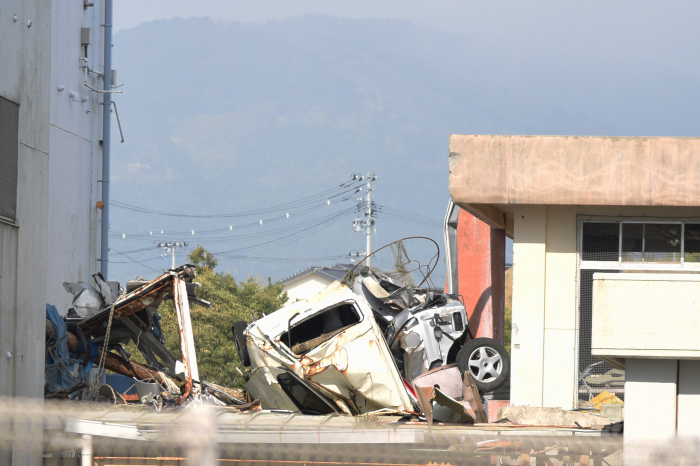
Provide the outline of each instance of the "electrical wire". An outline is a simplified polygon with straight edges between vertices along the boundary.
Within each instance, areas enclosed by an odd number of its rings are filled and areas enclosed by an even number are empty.
[[[232,234],[221,236],[201,237],[194,235],[197,242],[218,243],[243,240],[255,238],[264,238],[290,232],[301,231],[307,230],[327,220],[332,219],[341,214],[346,215],[357,211],[355,207],[350,207],[333,213],[323,217],[312,219],[303,223],[283,227],[274,229],[266,229],[262,231],[255,231],[239,233],[239,229],[232,229]],[[143,242],[167,241],[175,235],[169,233],[162,235],[130,235],[110,234],[111,237]],[[261,225],[255,221],[255,227],[265,226],[265,222]],[[188,231],[187,236],[191,236]]]
[[[140,261],[131,257],[126,254],[119,251],[111,247],[110,252],[112,251],[129,259],[136,263],[137,263],[155,272],[159,273],[160,271],[149,266],[145,264],[144,264]]]
[[[349,259],[347,255],[326,256],[320,257],[308,257],[286,258],[264,257],[237,255],[228,255],[227,258],[263,262],[315,262],[334,261],[344,259]]]
[[[351,192],[359,192],[358,188],[362,187],[362,183],[358,181],[354,181],[344,183],[306,197],[285,203],[279,204],[269,207],[256,210],[245,211],[233,213],[213,214],[188,214],[160,211],[122,202],[117,200],[112,200],[111,204],[116,207],[128,210],[155,215],[186,218],[229,218],[242,217],[254,215],[257,216],[281,210],[307,205],[320,199],[329,197],[329,195],[340,188],[342,192],[332,194],[334,197]]]
[[[213,252],[214,255],[228,255],[236,252],[250,250],[262,247],[275,247],[292,243],[304,238],[305,237],[298,237],[298,235],[310,229],[315,228],[314,234],[336,223],[343,218],[348,216],[346,215],[352,212],[352,210],[346,212],[342,212],[334,217],[330,218],[297,232],[269,241],[235,249],[227,250],[228,251]]]

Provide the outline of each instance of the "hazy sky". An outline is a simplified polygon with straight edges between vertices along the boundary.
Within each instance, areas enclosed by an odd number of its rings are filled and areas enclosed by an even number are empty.
[[[700,62],[694,54],[700,44],[697,24],[700,17],[700,1],[588,1],[536,0],[524,2],[509,2],[453,0],[429,1],[379,0],[350,0],[346,1],[314,0],[206,0],[195,2],[188,0],[120,0],[115,2],[114,21],[115,30],[133,28],[144,22],[160,19],[199,17],[206,16],[222,20],[261,23],[312,13],[351,18],[392,18],[410,21],[438,29],[464,33],[503,45],[515,59],[523,49],[546,51],[550,54],[553,62],[564,56],[570,61],[572,55],[599,50],[608,46],[615,49],[610,55],[628,59],[632,57],[643,60],[646,55],[653,56],[655,66],[663,65],[692,71],[695,77],[700,77]]]
[[[476,127],[460,124],[444,128],[444,151],[447,152],[447,135],[456,131],[475,131],[489,134],[503,130],[507,134],[611,134],[623,136],[699,136],[696,120],[700,79],[700,35],[697,31],[700,1],[567,1],[563,0],[503,1],[438,0],[422,1],[390,0],[189,0],[115,1],[114,26],[123,36],[135,31],[126,31],[146,22],[176,18],[209,17],[215,20],[247,22],[259,24],[310,14],[359,19],[374,18],[407,21],[448,33],[437,34],[444,45],[429,55],[449,64],[445,69],[453,71],[466,63],[471,73],[455,84],[456,89],[469,88],[468,78],[474,76],[472,92],[484,91],[499,99],[490,106],[505,111],[520,107],[508,104],[509,97],[516,103],[528,102],[521,114],[506,115],[485,108],[484,115],[495,114],[492,127],[485,123]],[[125,61],[133,58],[117,40],[114,45],[117,58]],[[168,44],[169,25],[160,25],[158,37]],[[398,22],[385,30],[406,30],[406,24]],[[124,119],[128,120],[128,95],[124,94]]]

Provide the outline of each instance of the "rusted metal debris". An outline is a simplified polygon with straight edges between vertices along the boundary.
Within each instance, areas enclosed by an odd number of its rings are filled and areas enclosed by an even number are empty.
[[[159,409],[168,402],[174,406],[194,402],[204,402],[237,407],[242,410],[257,409],[257,404],[245,399],[242,393],[199,380],[197,362],[189,308],[191,302],[208,306],[209,302],[194,297],[194,266],[186,265],[166,272],[151,282],[128,282],[126,293],[116,299],[110,283],[95,277],[100,292],[85,284],[65,284],[66,290],[76,294],[89,292],[89,300],[81,299],[80,303],[87,303],[82,313],[92,314],[87,316],[69,312],[66,317],[60,318],[55,309],[50,313],[48,307],[46,328],[47,356],[64,374],[57,386],[53,377],[53,390],[47,389],[47,398],[73,397],[92,384],[77,377],[71,387],[66,380],[65,373],[73,369],[77,359],[85,375],[90,366],[103,362],[103,368],[134,380],[155,383],[156,390],[146,395],[123,393],[105,384],[99,392],[112,401],[124,403],[134,401],[148,403]],[[173,299],[178,325],[182,357],[179,361],[165,347],[157,308],[166,299]],[[148,364],[144,365],[131,360],[124,347],[130,340],[135,342]],[[95,293],[101,293],[102,298],[95,307]],[[59,353],[72,356],[62,358]]]
[[[426,418],[428,425],[432,425],[434,420],[445,422],[468,422],[487,423],[487,418],[476,386],[470,372],[460,373],[456,365],[450,365],[431,370],[415,378],[412,385],[417,395],[420,406]]]

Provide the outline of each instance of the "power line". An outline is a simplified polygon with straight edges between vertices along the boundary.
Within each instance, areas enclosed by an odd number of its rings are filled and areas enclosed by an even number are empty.
[[[227,218],[242,217],[254,215],[258,216],[264,214],[294,207],[298,207],[307,205],[340,189],[343,191],[333,194],[332,198],[355,190],[362,185],[352,181],[350,182],[342,183],[333,187],[312,195],[292,201],[256,210],[238,212],[234,213],[212,214],[185,214],[181,213],[160,211],[130,204],[115,200],[111,200],[113,205],[120,208],[154,215],[188,218]]]
[[[112,251],[129,259],[135,263],[137,263],[155,272],[160,273],[160,271],[142,263],[142,262],[129,256],[128,255],[117,250],[112,247],[111,246],[110,251],[111,252]]]
[[[399,221],[403,221],[405,223],[412,223],[438,227],[442,227],[443,223],[441,220],[418,214],[388,207],[381,205],[376,206],[376,210],[381,216]]]
[[[234,241],[239,241],[248,239],[269,237],[290,232],[300,231],[304,231],[327,220],[332,220],[338,215],[345,215],[354,212],[357,208],[352,207],[337,211],[330,215],[313,219],[309,222],[287,226],[281,228],[259,231],[254,231],[247,233],[238,233],[238,229],[231,229],[232,233],[224,236],[204,237],[199,237],[195,235],[193,239],[199,242],[214,243],[224,243]],[[169,234],[162,236],[156,235],[152,236],[148,235],[125,235],[113,234],[114,237],[135,241],[147,242],[158,241],[162,241],[179,235]],[[255,226],[260,226],[257,222]]]
[[[262,257],[241,255],[228,255],[227,258],[264,262],[318,262],[335,260],[346,259],[347,255],[328,256],[318,257],[309,257],[287,258],[266,257]]]
[[[142,238],[150,240],[157,238],[159,234],[165,234],[178,236],[187,235],[203,235],[219,233],[227,231],[236,231],[258,227],[262,225],[295,219],[306,216],[307,214],[326,209],[330,206],[340,205],[352,199],[350,197],[346,197],[338,201],[338,203],[329,203],[328,201],[334,197],[330,197],[320,205],[315,206],[299,211],[288,211],[275,217],[260,219],[243,224],[231,225],[209,230],[203,230],[192,228],[186,231],[165,231],[165,229],[152,229],[147,232],[139,233],[110,233],[110,236],[116,238],[120,237],[125,238]]]
[[[290,244],[304,238],[305,237],[296,237],[300,234],[311,229],[316,228],[315,233],[331,225],[336,223],[354,210],[350,209],[331,218],[326,219],[300,231],[269,241],[231,250],[219,252],[214,252],[215,255],[224,255],[234,253],[240,251],[249,250],[261,247],[279,246],[285,244]],[[295,238],[291,241],[281,242],[285,240],[291,238]]]

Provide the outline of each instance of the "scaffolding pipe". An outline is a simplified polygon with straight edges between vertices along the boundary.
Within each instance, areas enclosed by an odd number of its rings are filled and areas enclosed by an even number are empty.
[[[101,273],[105,280],[108,280],[109,256],[109,219],[110,197],[110,149],[111,137],[110,124],[111,116],[111,92],[112,44],[113,0],[104,0],[104,56],[103,79],[104,89],[103,100],[103,150],[102,173],[102,198],[101,247],[100,255],[101,267]]]

